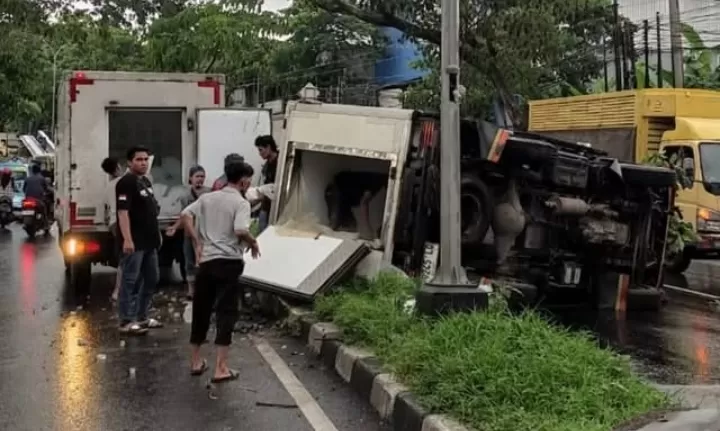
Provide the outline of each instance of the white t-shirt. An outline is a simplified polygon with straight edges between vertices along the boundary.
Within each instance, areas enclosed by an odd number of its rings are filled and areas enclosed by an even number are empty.
[[[106,188],[105,195],[105,221],[108,226],[110,226],[117,223],[116,198],[115,188],[118,181],[122,176],[112,179],[108,184]]]
[[[251,210],[249,202],[241,195],[239,191],[231,187],[226,187],[220,190],[203,194],[195,201],[188,206],[181,213],[185,215],[192,214],[195,218],[195,224],[199,238],[203,246],[200,263],[216,259],[223,259],[242,260],[246,247],[239,239],[236,232],[241,231],[249,231],[251,222]]]

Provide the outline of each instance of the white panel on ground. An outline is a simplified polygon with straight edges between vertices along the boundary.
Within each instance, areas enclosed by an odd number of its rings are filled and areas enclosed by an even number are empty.
[[[264,109],[239,109],[202,109],[197,112],[197,131],[198,163],[205,168],[207,176],[206,185],[212,186],[212,182],[223,174],[225,156],[231,153],[240,154],[255,170],[253,181],[254,186],[260,183],[261,169],[263,163],[254,144],[258,136],[272,134],[271,120],[269,111]]]
[[[362,242],[352,239],[343,239],[324,235],[298,231],[294,234],[281,227],[270,226],[257,238],[261,254],[260,258],[254,259],[248,254],[246,258],[246,264],[241,281],[249,286],[287,296],[303,299],[310,299],[317,293],[332,285],[342,275],[364,257],[368,250]]]

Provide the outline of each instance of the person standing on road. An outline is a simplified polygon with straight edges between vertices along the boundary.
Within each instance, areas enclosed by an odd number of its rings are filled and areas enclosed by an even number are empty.
[[[225,165],[225,172],[228,184],[223,189],[203,195],[181,212],[186,232],[192,239],[199,264],[193,301],[191,332],[191,375],[202,375],[208,368],[207,361],[201,357],[201,346],[206,340],[213,308],[216,314],[216,338],[217,353],[214,376],[211,381],[216,383],[238,379],[238,373],[228,367],[227,362],[234,326],[238,317],[239,296],[240,288],[238,280],[244,269],[244,253],[246,248],[250,248],[253,259],[259,256],[258,244],[250,232],[251,214],[250,203],[242,196],[252,181],[253,169],[247,163],[235,161]]]
[[[118,253],[117,257],[119,262],[121,245],[118,239],[116,203],[116,196],[115,189],[118,181],[122,175],[122,171],[117,159],[109,157],[104,159],[101,165],[102,170],[108,175],[110,180],[105,192],[105,220],[111,233],[115,239],[114,243],[115,249]],[[121,282],[122,271],[118,261],[115,285],[111,298],[113,302],[117,301]]]
[[[274,184],[277,170],[278,149],[275,141],[273,137],[269,135],[266,135],[257,137],[255,144],[260,156],[265,162],[262,168],[263,185]],[[271,200],[266,196],[262,196],[261,201],[262,202],[259,217],[259,231],[261,232],[267,227],[271,206]]]
[[[231,153],[226,156],[224,160],[224,166],[227,167],[231,163],[236,162],[240,162],[240,163],[244,162],[244,157],[236,153]],[[225,173],[215,180],[212,187],[212,191],[216,191],[221,189],[227,185],[227,178]]]
[[[159,274],[157,249],[161,246],[161,238],[157,218],[160,210],[150,182],[145,176],[148,170],[149,150],[142,147],[132,147],[127,153],[129,171],[117,181],[115,192],[116,196],[117,220],[122,248],[122,255],[120,264],[122,268],[122,278],[119,296],[119,316],[121,332],[137,335],[146,333],[148,329],[162,326],[157,320],[148,318],[152,297],[158,281]]]
[[[190,187],[188,187],[187,192],[179,198],[182,208],[184,209],[197,200],[202,195],[210,191],[210,188],[204,186],[206,175],[204,167],[197,165],[190,168],[189,177]],[[184,235],[183,250],[185,270],[187,275],[188,293],[188,299],[192,300],[194,293],[194,287],[197,263],[192,240],[188,235]],[[166,234],[170,237],[174,236],[177,230],[182,228],[182,218],[178,218],[176,222],[166,230]]]

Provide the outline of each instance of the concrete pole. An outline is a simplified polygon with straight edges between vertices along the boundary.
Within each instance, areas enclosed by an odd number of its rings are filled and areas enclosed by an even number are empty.
[[[669,0],[669,11],[671,38],[672,67],[674,82],[674,86],[677,88],[684,88],[684,70],[683,39],[680,19],[679,0]]]
[[[459,31],[460,25],[459,0],[441,0],[441,72],[442,76],[440,126],[441,130],[440,203],[440,263],[434,279],[429,283],[424,284],[417,295],[417,307],[420,312],[426,314],[436,314],[452,311],[476,309],[487,305],[487,293],[469,284],[465,271],[461,264],[460,167],[460,101],[462,90],[459,84],[460,61],[459,54]]]
[[[52,92],[51,115],[51,127],[50,134],[53,142],[56,142],[56,106],[57,84],[57,60],[59,55],[66,46],[61,46],[54,52],[52,60]]]

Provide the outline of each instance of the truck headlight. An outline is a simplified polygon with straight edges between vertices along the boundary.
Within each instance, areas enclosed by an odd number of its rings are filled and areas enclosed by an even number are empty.
[[[699,208],[697,211],[697,217],[696,221],[697,227],[698,232],[720,232],[720,213],[704,208]]]

